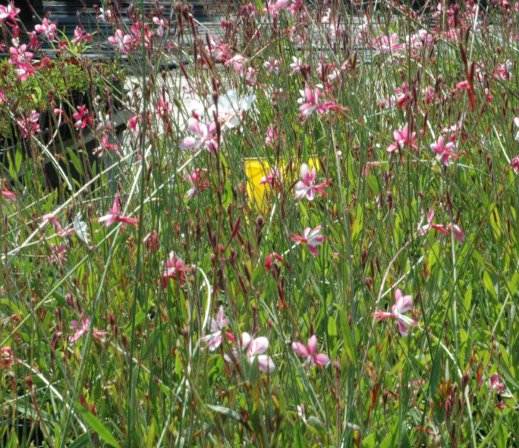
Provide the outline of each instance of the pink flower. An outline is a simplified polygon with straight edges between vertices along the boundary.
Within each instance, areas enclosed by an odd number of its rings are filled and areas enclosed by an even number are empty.
[[[292,74],[303,73],[305,68],[305,66],[303,63],[301,58],[298,58],[294,56],[292,58],[292,63],[288,66],[291,68],[291,72]]]
[[[9,346],[4,346],[0,348],[0,369],[7,369],[12,367],[15,362],[15,357],[12,348]]]
[[[413,319],[403,314],[412,309],[413,303],[411,295],[403,295],[400,289],[395,290],[395,303],[392,307],[390,312],[382,311],[378,310],[373,313],[374,319],[378,321],[389,319],[395,319],[397,323],[397,328],[402,336],[407,336],[411,326],[414,326],[418,323]]]
[[[457,155],[454,149],[456,148],[456,144],[451,141],[446,142],[444,137],[440,136],[436,142],[430,145],[431,149],[433,150],[436,155],[437,160],[441,162],[444,166],[448,166],[451,160],[457,159]]]
[[[261,337],[253,338],[248,332],[243,332],[241,336],[241,347],[245,352],[249,364],[253,365],[257,359],[258,367],[262,372],[269,373],[273,372],[275,369],[275,365],[271,357],[265,354],[269,346],[269,340],[265,337]]]
[[[381,53],[398,53],[402,51],[405,47],[404,45],[399,42],[399,36],[395,33],[388,35],[383,35],[376,38],[372,41],[372,46]]]
[[[18,126],[20,130],[22,138],[26,138],[27,139],[36,134],[40,133],[40,127],[39,122],[40,114],[34,110],[32,110],[29,115],[16,120]]]
[[[42,216],[42,227],[48,224],[52,225],[57,235],[61,237],[65,237],[74,233],[74,227],[67,228],[69,229],[64,229],[55,214],[50,213]]]
[[[490,388],[494,391],[500,394],[503,394],[506,390],[506,386],[502,380],[501,376],[497,373],[495,373],[490,377],[489,382]]]
[[[191,187],[186,194],[187,198],[190,199],[199,193],[209,188],[209,182],[206,178],[207,170],[199,168],[195,168],[191,173],[186,174],[185,179],[190,183]]]
[[[94,151],[94,152],[97,156],[101,156],[106,152],[110,152],[118,154],[120,153],[120,149],[119,145],[115,143],[111,143],[110,140],[108,133],[104,132],[102,136],[100,144]]]
[[[108,37],[108,42],[112,45],[116,47],[120,52],[124,54],[128,54],[131,50],[134,44],[134,41],[131,35],[124,33],[121,29],[117,29],[113,36]]]
[[[278,0],[276,1],[270,1],[267,3],[267,7],[266,9],[267,13],[271,15],[273,17],[277,17],[280,13],[283,10],[287,10],[290,5],[291,1],[292,0]]]
[[[296,341],[292,343],[292,349],[296,355],[300,357],[305,359],[305,364],[309,364],[321,367],[324,367],[328,365],[330,361],[329,357],[324,353],[318,353],[317,348],[317,339],[316,335],[312,335],[308,340],[306,346],[304,343]]]
[[[180,145],[180,149],[195,151],[203,147],[211,152],[218,152],[218,142],[216,130],[216,126],[213,122],[208,125],[198,120],[197,118],[191,117],[188,121],[188,129],[193,135],[184,138]]]
[[[178,281],[180,286],[184,284],[186,279],[186,275],[193,270],[191,266],[186,265],[182,259],[176,256],[174,252],[171,252],[168,258],[165,262],[164,269],[161,278],[161,285],[163,288],[167,288],[170,279],[174,279]]]
[[[75,120],[74,125],[76,129],[84,129],[88,126],[93,127],[93,118],[90,114],[88,108],[84,105],[80,105],[77,110],[73,114],[73,119]]]
[[[15,7],[13,2],[10,2],[9,5],[5,6],[6,5],[0,5],[0,23],[4,22],[5,21],[11,21],[15,22],[20,11],[20,9]]]
[[[295,199],[302,199],[306,197],[307,200],[311,201],[315,198],[315,194],[321,196],[325,194],[325,190],[328,185],[327,181],[317,184],[315,183],[316,177],[316,168],[309,168],[307,164],[302,164],[300,170],[300,180],[296,183],[295,188]]]
[[[271,271],[275,265],[278,269],[284,262],[284,259],[282,255],[281,255],[276,252],[271,252],[265,257],[264,266],[267,272],[271,272]]]
[[[434,209],[430,209],[427,215],[427,224],[422,225],[423,217],[418,227],[418,234],[423,237],[428,231],[432,229],[446,236],[451,235],[451,229],[455,239],[459,242],[463,242],[465,237],[464,233],[460,226],[456,224],[451,225],[450,223],[446,225],[442,224],[432,223],[435,215]]]
[[[9,201],[10,201],[14,202],[16,199],[16,194],[4,186],[0,191],[0,196]]]
[[[325,239],[325,238],[321,233],[321,225],[319,225],[314,228],[307,227],[304,231],[303,235],[294,235],[290,238],[298,245],[301,244],[306,244],[310,252],[313,256],[317,256],[318,252],[317,250],[318,246],[322,245]]]
[[[400,87],[395,88],[394,92],[394,96],[396,105],[398,109],[404,109],[412,100],[412,96],[408,85],[405,81]]]
[[[280,68],[280,63],[279,59],[271,58],[270,58],[266,61],[265,61],[263,65],[266,70],[267,71],[272,74],[276,74],[275,75],[279,74]]]
[[[499,64],[495,69],[493,75],[494,79],[502,81],[509,81],[512,77],[512,72],[511,74],[512,66],[512,62],[509,60],[502,64]]]
[[[211,333],[201,338],[201,341],[205,343],[209,351],[215,351],[221,344],[223,340],[223,336],[222,331],[229,323],[225,315],[224,310],[222,306],[220,306],[214,320],[212,317],[210,320],[210,327]]]
[[[515,174],[519,174],[519,156],[515,156],[510,162],[510,164]]]
[[[158,37],[162,37],[164,36],[167,25],[165,20],[161,18],[154,16],[152,19],[153,22],[157,27],[156,31],[155,29],[155,33]]]
[[[41,24],[37,24],[34,28],[34,29],[38,34],[42,34],[50,41],[51,41],[55,40],[56,36],[57,30],[56,24],[48,20],[48,18],[44,18]]]
[[[277,189],[281,188],[282,184],[283,178],[281,171],[276,167],[271,167],[266,175],[260,179],[260,185],[268,185],[272,188]]]
[[[416,150],[417,149],[416,132],[410,132],[407,124],[402,128],[394,131],[393,136],[394,142],[387,147],[387,152],[392,153],[396,151],[400,151],[406,147]]]
[[[88,43],[92,42],[93,38],[92,34],[86,32],[83,27],[79,25],[75,27],[72,42],[75,44],[84,43]]]
[[[265,140],[265,144],[268,146],[274,146],[274,144],[278,142],[279,137],[279,133],[278,129],[274,126],[269,126],[266,133]]]
[[[9,59],[9,63],[15,66],[15,72],[17,76],[21,81],[25,81],[27,79],[35,73],[35,69],[32,63],[33,53],[27,50],[27,45],[25,44],[17,46],[17,44],[9,48],[10,57]]]
[[[121,201],[120,194],[117,192],[115,195],[112,206],[109,212],[105,216],[100,217],[98,221],[108,227],[115,223],[119,223],[131,225],[137,225],[139,221],[138,218],[134,218],[121,215],[122,211],[121,206]]]
[[[69,342],[73,344],[79,340],[83,335],[87,333],[90,327],[91,320],[87,316],[80,321],[72,320],[70,326],[74,333],[73,335],[69,336]]]
[[[332,111],[340,112],[345,110],[344,107],[339,105],[333,101],[328,101],[322,102],[320,99],[322,92],[321,88],[317,86],[313,88],[306,86],[304,90],[300,91],[301,96],[298,100],[300,113],[303,120],[307,119],[311,114],[315,112],[319,114],[323,114]]]
[[[73,335],[69,336],[69,342],[72,344],[76,342],[84,335],[88,333],[91,323],[91,319],[88,317],[84,317],[80,321],[72,320],[70,326],[74,333]],[[106,337],[108,333],[105,331],[99,330],[95,327],[92,332],[93,337],[100,342],[104,342]]]
[[[162,95],[161,95],[157,102],[156,107],[157,112],[159,116],[163,119],[167,118],[170,113],[172,112],[173,108],[170,102]]]
[[[241,75],[244,73],[246,62],[247,64],[247,59],[243,56],[239,54],[236,54],[236,55],[227,60],[224,65],[229,66],[233,69],[236,74]]]
[[[133,135],[137,135],[139,130],[139,117],[138,115],[134,115],[128,119],[127,125],[128,129],[132,132]]]

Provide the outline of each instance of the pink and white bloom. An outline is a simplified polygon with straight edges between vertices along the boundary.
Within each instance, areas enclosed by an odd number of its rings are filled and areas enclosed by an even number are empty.
[[[308,164],[302,163],[300,170],[300,180],[296,183],[295,188],[295,199],[306,199],[312,202],[316,195],[321,196],[325,194],[325,190],[328,185],[327,181],[317,184],[316,183],[316,168],[309,168]]]
[[[435,214],[434,210],[430,209],[427,215],[427,223],[424,225],[422,225],[423,217],[418,226],[418,234],[423,237],[428,231],[432,229],[445,236],[449,236],[452,232],[455,239],[460,243],[464,241],[465,236],[464,232],[459,225],[455,224],[438,224],[433,222]]]
[[[167,25],[166,21],[162,18],[161,18],[154,16],[152,19],[153,23],[157,26],[155,33],[158,37],[162,37],[164,36]]]
[[[517,156],[516,156],[510,161],[510,165],[512,168],[515,174],[519,174],[519,155]]]
[[[193,134],[184,138],[180,144],[180,149],[187,150],[196,151],[201,148],[204,148],[210,152],[217,152],[219,147],[218,140],[217,131],[215,123],[206,124],[206,123],[201,122],[198,118],[192,117],[188,119],[188,130]]]
[[[237,54],[232,57],[226,61],[224,65],[232,68],[235,73],[239,75],[243,75],[245,71],[245,68],[247,63],[247,59],[243,56],[239,54]]]
[[[291,0],[280,0],[274,1],[272,0],[267,3],[266,11],[269,14],[273,17],[277,17],[280,13],[282,10],[286,10],[290,7]]]
[[[282,186],[283,178],[282,173],[278,167],[275,166],[270,168],[268,172],[260,180],[260,185],[268,185],[274,189],[278,188],[278,189]]]
[[[302,235],[294,235],[290,238],[298,245],[302,244],[307,245],[310,252],[313,256],[317,256],[318,252],[318,246],[322,245],[325,239],[325,238],[321,233],[321,225],[319,225],[314,228],[306,227]]]
[[[391,153],[396,152],[402,150],[406,147],[416,150],[417,149],[416,132],[410,132],[408,125],[406,124],[403,128],[395,130],[393,133],[394,142],[387,147],[387,152]]]
[[[170,279],[177,280],[181,287],[185,282],[187,274],[192,271],[192,267],[185,264],[185,262],[173,252],[170,252],[168,259],[164,262],[164,268],[161,277],[161,284],[162,288],[167,288]]]
[[[191,187],[186,194],[187,198],[190,199],[199,193],[209,188],[209,182],[206,177],[207,171],[206,169],[196,168],[190,173],[186,174],[185,178],[189,183]]]
[[[507,81],[511,80],[512,76],[512,63],[509,59],[505,63],[501,64],[498,65],[495,69],[493,75],[494,79],[502,81]]]
[[[395,290],[395,303],[392,307],[390,312],[378,310],[373,313],[373,316],[376,321],[380,321],[388,319],[395,319],[396,321],[398,330],[402,336],[407,336],[409,332],[409,328],[418,324],[415,320],[404,314],[412,310],[413,302],[411,295],[404,295],[400,289]]]
[[[201,342],[205,343],[209,351],[214,351],[222,344],[223,340],[223,335],[222,330],[229,325],[229,322],[225,315],[224,310],[222,306],[220,306],[216,315],[214,319],[210,317],[210,327],[211,333],[201,338]]]
[[[131,51],[134,44],[134,41],[131,35],[124,33],[121,29],[117,29],[113,36],[108,37],[108,42],[119,50],[122,54],[127,54]]]
[[[401,52],[405,49],[404,45],[400,43],[398,35],[396,33],[392,33],[388,35],[382,35],[376,38],[372,42],[372,46],[381,53],[397,53],[397,54]]]
[[[264,65],[265,70],[272,74],[276,74],[275,75],[279,74],[280,68],[280,63],[279,59],[271,58],[268,59],[268,60],[264,62],[263,67]]]
[[[88,317],[83,317],[80,321],[72,320],[70,326],[73,331],[74,331],[73,335],[69,336],[69,343],[73,344],[79,340],[82,336],[88,333],[91,323],[91,319]],[[99,342],[104,342],[108,333],[105,331],[94,328],[92,332],[92,336]]]
[[[327,366],[330,362],[330,358],[324,353],[319,353],[317,349],[317,339],[316,335],[312,335],[308,340],[306,346],[303,342],[296,341],[292,343],[292,349],[296,355],[300,357],[305,359],[305,364],[314,365],[319,367],[323,367]]]
[[[94,123],[93,118],[88,109],[85,105],[80,105],[77,109],[73,114],[73,119],[75,120],[74,125],[76,129],[84,129],[89,126],[92,127]]]
[[[307,119],[312,113],[324,114],[330,111],[341,112],[345,110],[344,107],[333,101],[321,101],[322,90],[320,86],[312,88],[307,85],[304,90],[300,91],[301,96],[298,100],[299,105],[299,111],[303,120]]]
[[[110,138],[107,132],[104,132],[101,138],[100,144],[94,151],[95,154],[100,157],[101,156],[105,153],[108,152],[119,154],[120,154],[120,148],[118,144],[110,142]]]
[[[56,215],[49,213],[42,216],[42,227],[48,224],[51,224],[55,231],[58,236],[63,237],[69,236],[75,232],[74,228],[72,227],[67,228],[63,228]]]
[[[41,24],[37,24],[34,28],[37,34],[42,34],[47,40],[52,41],[56,39],[57,33],[57,25],[45,17]]]
[[[0,196],[4,198],[4,199],[12,202],[16,201],[16,195],[13,191],[9,190],[5,185],[1,190],[0,188]]]
[[[72,42],[75,44],[84,43],[88,43],[92,42],[93,38],[92,34],[86,32],[84,28],[83,27],[79,25],[75,27]]]
[[[502,394],[507,391],[506,390],[506,386],[501,377],[498,373],[492,374],[489,380],[489,385],[492,390],[500,394]]]
[[[108,227],[116,223],[126,224],[136,226],[139,222],[138,218],[130,217],[122,215],[122,210],[120,194],[117,192],[115,195],[110,211],[105,215],[100,217],[98,221]]]
[[[273,146],[278,142],[279,138],[279,132],[277,128],[277,127],[270,125],[267,129],[265,139],[265,144],[268,146]]]
[[[244,351],[249,364],[253,365],[257,360],[258,367],[262,372],[271,373],[275,370],[275,365],[271,357],[265,354],[269,346],[269,340],[265,337],[261,337],[253,338],[248,332],[243,332],[241,336],[241,347]]]
[[[22,138],[29,138],[36,134],[40,133],[40,126],[39,122],[40,114],[33,109],[29,114],[29,115],[16,120],[16,122],[20,130]]]
[[[6,21],[10,21],[15,22],[20,11],[20,9],[16,7],[15,6],[13,2],[10,2],[9,5],[5,6],[6,5],[0,5],[0,23],[2,23]]]
[[[292,62],[289,66],[292,74],[303,73],[305,67],[301,58],[300,58],[293,56],[292,58]]]
[[[91,322],[90,318],[86,317],[78,321],[73,319],[70,324],[71,329],[74,331],[73,335],[69,336],[69,342],[72,344],[78,341],[84,334],[88,333],[90,326]]]
[[[455,160],[458,156],[455,151],[456,145],[453,141],[446,141],[445,137],[440,136],[436,142],[430,145],[431,148],[436,155],[437,160],[441,162],[444,166],[448,166],[451,160]]]

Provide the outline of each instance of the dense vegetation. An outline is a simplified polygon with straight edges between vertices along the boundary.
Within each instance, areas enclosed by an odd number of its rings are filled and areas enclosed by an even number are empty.
[[[94,43],[80,28],[69,41],[45,18],[24,44],[11,37],[18,32],[16,8],[0,5],[0,23],[11,58],[0,65],[0,119],[18,146],[0,165],[0,403],[0,438],[5,446],[218,446],[437,446],[510,447],[518,445],[519,337],[518,301],[519,287],[519,1],[494,1],[484,10],[471,1],[435,5],[422,14],[396,3],[379,10],[376,1],[362,9],[345,9],[341,2],[319,2],[319,7],[296,0],[245,3],[221,22],[221,34],[209,37],[185,7],[177,5],[175,22],[152,12],[123,29],[106,4],[98,19],[115,26],[108,41],[126,62],[93,73],[81,53]],[[67,129],[68,161],[76,167],[74,179],[55,156],[62,125]],[[59,188],[47,189],[42,163],[51,163],[61,179]],[[131,114],[123,135],[114,128],[114,113],[123,106]],[[76,90],[89,93],[78,102],[59,105],[50,100]],[[47,62],[37,44],[43,40],[60,49],[62,56]],[[159,69],[171,60],[181,64],[178,70]],[[86,142],[89,133],[96,137],[93,150]],[[55,118],[41,122],[44,112]]]

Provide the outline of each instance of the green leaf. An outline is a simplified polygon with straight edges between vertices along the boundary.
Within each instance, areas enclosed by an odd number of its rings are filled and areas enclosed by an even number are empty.
[[[488,293],[490,293],[496,300],[497,298],[497,293],[492,280],[488,272],[484,270],[483,277],[483,284]]]
[[[334,316],[329,316],[328,319],[327,329],[329,337],[330,336],[337,336],[337,327],[336,320]]]
[[[76,408],[78,412],[81,416],[83,421],[106,443],[112,447],[116,448],[120,448],[120,445],[110,431],[99,418],[90,412],[88,412],[83,406],[79,405]]]

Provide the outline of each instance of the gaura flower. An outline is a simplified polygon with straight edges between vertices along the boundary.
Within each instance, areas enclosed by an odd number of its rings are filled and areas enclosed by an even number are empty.
[[[221,344],[223,340],[223,336],[222,331],[229,323],[225,315],[224,310],[222,306],[220,306],[216,315],[214,319],[212,317],[210,320],[210,327],[211,333],[201,338],[201,341],[206,344],[209,351],[215,351]]]
[[[300,357],[305,359],[305,364],[314,365],[320,367],[324,367],[328,365],[330,361],[329,357],[324,353],[319,353],[317,349],[317,339],[316,335],[312,335],[308,340],[306,346],[303,342],[296,341],[292,343],[292,349],[296,355]]]
[[[387,152],[391,153],[399,151],[407,147],[415,150],[417,149],[416,134],[415,132],[410,132],[407,123],[403,128],[395,130],[393,133],[394,142],[387,147]]]
[[[0,348],[0,369],[7,369],[11,367],[14,363],[15,360],[13,351],[10,346],[5,346]]]
[[[378,310],[373,313],[373,316],[376,321],[380,321],[388,319],[396,319],[398,330],[402,336],[407,336],[409,332],[410,327],[415,326],[417,322],[404,314],[411,310],[413,305],[412,297],[409,295],[404,295],[400,289],[395,290],[395,303],[392,307],[390,312]]]
[[[131,225],[137,225],[139,221],[138,218],[130,217],[121,215],[122,211],[120,194],[117,192],[114,198],[112,206],[109,212],[105,216],[100,217],[98,221],[108,227],[115,223],[119,223]]]
[[[161,284],[162,288],[167,288],[170,279],[174,279],[178,281],[179,285],[181,286],[185,283],[186,277],[186,274],[192,271],[192,267],[185,264],[185,262],[180,258],[176,256],[174,252],[171,252],[168,258],[165,262],[163,272],[161,278]]]
[[[446,142],[444,137],[440,136],[436,142],[430,145],[431,148],[436,155],[437,160],[441,162],[445,166],[449,165],[450,161],[456,159],[458,155],[457,155],[455,151],[456,145],[453,141],[448,141]]]
[[[317,256],[318,252],[317,248],[324,242],[325,238],[321,233],[321,225],[319,225],[314,228],[306,227],[302,235],[294,235],[290,238],[298,245],[303,244],[307,245],[310,252],[313,256]]]
[[[241,336],[241,347],[244,351],[249,364],[253,365],[257,360],[258,367],[262,372],[269,373],[273,372],[275,369],[275,365],[271,357],[265,354],[269,346],[269,340],[265,337],[261,337],[253,338],[248,332],[243,332]]]
[[[316,195],[324,196],[326,187],[330,184],[326,181],[318,184],[315,183],[316,177],[316,171],[315,167],[311,169],[307,164],[303,163],[300,169],[300,180],[296,183],[295,188],[295,199],[301,199],[305,198],[312,202]]]
[[[266,158],[249,158],[244,160],[244,169],[247,182],[247,193],[249,200],[249,205],[259,210],[264,212],[267,207],[266,201],[268,192],[272,190],[271,182],[269,182],[269,176],[273,175],[270,164]],[[319,171],[320,167],[319,159],[313,157],[308,160],[308,168],[312,170]],[[285,162],[279,162],[276,168],[280,176],[276,178],[279,182],[283,174],[286,170],[286,166]]]

